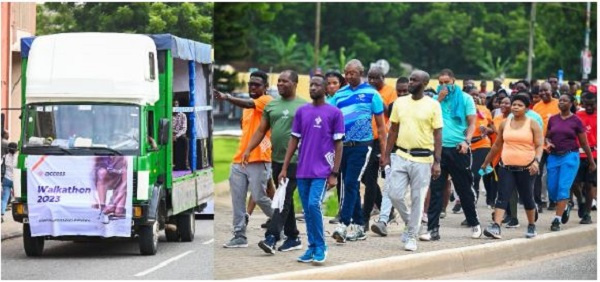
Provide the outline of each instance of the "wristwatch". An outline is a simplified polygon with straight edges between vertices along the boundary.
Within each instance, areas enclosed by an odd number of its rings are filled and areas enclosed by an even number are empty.
[[[335,178],[339,177],[339,172],[335,172],[333,171],[329,174],[332,176],[337,177]]]

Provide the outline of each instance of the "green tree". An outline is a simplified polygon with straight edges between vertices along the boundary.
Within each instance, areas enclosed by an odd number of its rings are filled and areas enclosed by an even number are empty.
[[[266,39],[261,43],[262,47],[261,50],[264,51],[260,54],[259,63],[272,66],[277,70],[290,69],[299,70],[299,66],[303,61],[302,49],[298,43],[296,34],[292,34],[286,41],[279,37],[274,35],[268,35]]]

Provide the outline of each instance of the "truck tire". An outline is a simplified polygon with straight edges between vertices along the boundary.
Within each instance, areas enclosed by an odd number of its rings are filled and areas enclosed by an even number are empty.
[[[177,229],[181,237],[181,242],[193,242],[195,235],[195,215],[192,209],[191,211],[185,212],[177,215],[177,222],[178,220]]]
[[[140,253],[143,255],[155,255],[157,251],[159,232],[159,225],[157,220],[151,225],[146,225],[140,226],[139,231],[139,243]]]
[[[23,224],[23,237],[24,249],[27,256],[32,257],[37,257],[42,255],[44,246],[44,237],[32,237],[31,235],[30,224]]]

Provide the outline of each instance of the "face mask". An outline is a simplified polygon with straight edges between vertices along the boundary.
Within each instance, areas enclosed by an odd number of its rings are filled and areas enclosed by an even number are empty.
[[[455,85],[453,84],[441,84],[443,85],[438,85],[437,89],[437,93],[439,93],[445,86],[445,88],[448,89],[449,94],[450,93],[454,91],[454,89]]]

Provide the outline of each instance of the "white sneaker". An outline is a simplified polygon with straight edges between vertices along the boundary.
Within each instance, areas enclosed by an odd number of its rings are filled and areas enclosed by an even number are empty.
[[[472,227],[472,236],[470,236],[474,239],[477,239],[481,237],[482,233],[482,230],[480,225],[479,225]]]
[[[402,234],[401,238],[401,242],[403,243],[407,243],[408,239],[409,241],[408,226],[405,226],[405,227]]]
[[[427,233],[424,233],[419,236],[419,240],[424,241],[430,241],[431,239],[431,233],[429,232],[425,232]]]
[[[417,249],[417,243],[415,238],[411,238],[409,239],[408,239],[404,247],[405,250],[408,251],[416,251]]]
[[[344,223],[339,223],[336,227],[333,234],[332,233],[332,238],[334,238],[335,239],[337,243],[346,243],[347,229],[346,225],[342,224]]]

